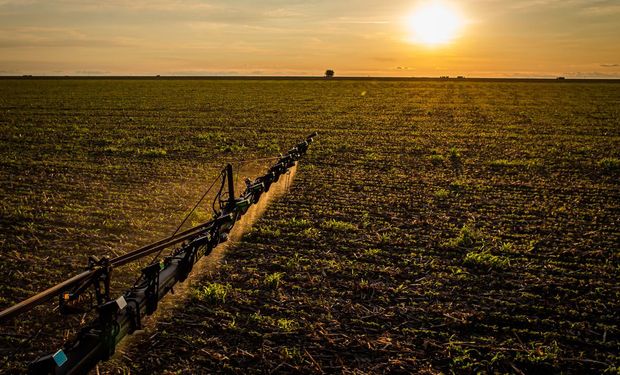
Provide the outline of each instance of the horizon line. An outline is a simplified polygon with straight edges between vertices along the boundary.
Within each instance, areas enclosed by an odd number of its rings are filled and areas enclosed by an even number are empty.
[[[561,81],[565,80],[582,81],[592,80],[597,81],[616,80],[620,80],[620,76],[600,77],[546,76],[518,76],[514,77],[506,76],[468,76],[460,75],[450,76],[446,75],[438,76],[395,76],[347,75],[328,77],[317,75],[159,75],[147,74],[125,75],[71,75],[49,74],[40,75],[30,74],[14,74],[12,75],[0,75],[0,79],[60,79],[64,78],[79,79],[129,79],[133,78],[140,79],[247,79],[313,79],[332,80],[347,79],[345,80],[366,79],[391,80],[498,80],[544,80]]]

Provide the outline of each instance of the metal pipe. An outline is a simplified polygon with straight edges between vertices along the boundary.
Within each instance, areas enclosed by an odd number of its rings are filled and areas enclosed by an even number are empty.
[[[225,169],[226,171],[228,182],[228,201],[229,209],[232,209],[233,206],[234,208],[235,202],[234,186],[233,173],[233,168],[231,164],[229,164],[231,163],[227,164]]]
[[[94,274],[94,270],[88,270],[77,275],[54,286],[0,312],[0,322],[7,320],[26,312],[37,306],[50,300],[64,291],[81,282],[89,278]],[[208,222],[184,231],[176,235],[150,244],[110,260],[111,267],[119,267],[156,252],[160,250],[182,242],[200,234],[200,232],[207,230],[216,222],[212,220]]]
[[[215,219],[208,222],[186,230],[175,235],[152,243],[130,252],[109,260],[112,267],[119,267],[132,262],[145,256],[156,252],[189,239],[207,230],[215,224]],[[92,276],[96,272],[93,270],[88,270],[79,274],[27,299],[0,312],[0,322],[4,321],[26,312],[37,306],[50,300],[59,294],[78,283],[82,282]],[[228,181],[228,209],[231,210],[235,207],[233,168],[231,164],[227,164],[225,170]],[[282,167],[281,162],[286,156],[279,160],[273,168],[276,168],[275,175],[279,177]],[[318,134],[315,132],[306,137],[306,142],[310,142]],[[258,178],[267,182],[268,175]],[[265,184],[265,191],[268,191],[268,184]],[[302,146],[303,142],[297,146]]]
[[[94,274],[95,270],[89,270],[81,273],[50,288],[0,312],[0,321],[7,320],[28,311],[37,306],[48,301],[53,298],[64,290],[77,283],[86,280]]]

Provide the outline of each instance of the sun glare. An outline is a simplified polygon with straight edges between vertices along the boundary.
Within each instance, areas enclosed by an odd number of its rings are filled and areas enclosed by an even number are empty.
[[[415,43],[423,44],[429,46],[435,46],[449,43],[455,39],[463,25],[463,20],[459,13],[448,5],[440,2],[435,2],[431,3],[427,3],[421,6],[413,12],[407,21],[410,32],[410,40]]]

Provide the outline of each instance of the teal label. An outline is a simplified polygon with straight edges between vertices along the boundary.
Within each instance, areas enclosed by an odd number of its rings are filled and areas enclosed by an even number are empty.
[[[54,353],[52,357],[58,367],[61,367],[67,361],[67,357],[63,350],[61,349]]]

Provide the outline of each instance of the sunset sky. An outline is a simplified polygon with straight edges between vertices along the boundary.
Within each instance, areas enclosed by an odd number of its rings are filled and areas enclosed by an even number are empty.
[[[45,75],[320,75],[328,68],[333,68],[338,76],[422,76],[458,75],[488,77],[620,77],[620,0],[464,0],[460,1],[374,0],[341,1],[333,0],[187,0],[122,0],[102,1],[80,0],[0,0],[0,75],[28,74]]]

